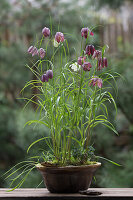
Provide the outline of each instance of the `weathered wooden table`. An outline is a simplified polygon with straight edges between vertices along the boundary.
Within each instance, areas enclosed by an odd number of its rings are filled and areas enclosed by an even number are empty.
[[[34,200],[32,199],[41,200],[82,200],[86,199],[93,200],[115,200],[113,199],[126,200],[131,199],[133,200],[133,189],[131,188],[91,188],[87,191],[92,191],[92,193],[84,194],[77,193],[75,194],[53,194],[48,192],[47,189],[42,188],[40,189],[27,188],[25,189],[16,189],[15,191],[7,192],[7,189],[1,188],[0,191],[0,200]],[[95,192],[100,192],[103,193],[99,195],[95,195]]]

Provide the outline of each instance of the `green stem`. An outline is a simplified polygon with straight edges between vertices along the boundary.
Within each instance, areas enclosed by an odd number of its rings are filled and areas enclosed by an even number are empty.
[[[96,85],[95,88],[93,95],[93,99],[92,104],[90,110],[89,118],[88,127],[87,135],[86,144],[86,151],[88,149],[88,145],[89,145],[91,138],[90,131],[90,127],[92,115],[94,116],[93,110],[94,106],[95,99],[96,93]]]

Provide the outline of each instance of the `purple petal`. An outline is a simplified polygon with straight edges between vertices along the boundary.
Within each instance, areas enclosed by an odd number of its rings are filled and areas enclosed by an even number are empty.
[[[56,32],[55,39],[55,40],[59,43],[64,41],[64,34],[60,32]]]
[[[39,49],[40,57],[43,58],[44,58],[46,53],[44,49],[42,48]]]
[[[44,36],[45,37],[49,37],[50,35],[50,29],[46,27],[44,27],[42,31],[42,33]]]
[[[46,74],[49,79],[52,79],[53,77],[53,71],[51,70],[47,70]]]
[[[44,82],[48,82],[48,78],[46,74],[43,74],[41,78],[41,81]]]
[[[29,47],[27,52],[29,53],[33,53],[32,52],[34,48],[34,46],[31,46]]]

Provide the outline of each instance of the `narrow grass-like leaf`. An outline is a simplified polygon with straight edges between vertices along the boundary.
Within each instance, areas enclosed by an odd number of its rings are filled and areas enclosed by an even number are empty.
[[[43,140],[47,140],[46,139],[51,137],[44,137],[42,138],[41,138],[35,141],[28,147],[27,152],[28,153],[31,147],[37,143]]]
[[[105,160],[115,165],[120,166],[121,166],[121,165],[113,161],[106,158],[100,156],[96,156],[96,158]]]

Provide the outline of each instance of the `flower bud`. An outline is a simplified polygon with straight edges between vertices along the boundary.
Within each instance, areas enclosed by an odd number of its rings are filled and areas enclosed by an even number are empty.
[[[90,35],[93,36],[94,36],[94,34],[91,30]]]
[[[42,48],[39,49],[40,57],[43,58],[44,58],[46,53],[44,49]]]
[[[55,40],[59,43],[64,41],[64,34],[60,32],[57,32],[55,36]]]
[[[43,74],[41,78],[41,81],[44,82],[48,82],[48,78],[46,74]]]
[[[53,77],[53,71],[51,70],[47,70],[46,75],[48,78],[48,79],[52,79]]]
[[[86,28],[82,28],[81,31],[81,36],[85,38],[86,40],[88,36],[88,27]]]
[[[45,37],[49,37],[50,35],[50,29],[46,27],[44,27],[42,31],[42,33],[44,36]]]

